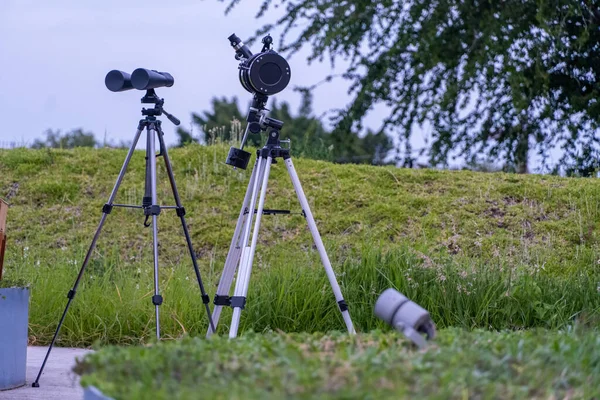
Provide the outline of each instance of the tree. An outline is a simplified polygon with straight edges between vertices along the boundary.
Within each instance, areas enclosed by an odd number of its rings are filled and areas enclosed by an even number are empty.
[[[45,148],[52,148],[69,149],[77,147],[96,147],[98,144],[92,132],[84,132],[82,128],[72,130],[64,135],[61,134],[60,130],[53,131],[52,129],[49,129],[45,132],[46,136],[45,140],[36,139],[31,147],[36,149]]]
[[[302,91],[302,102],[296,115],[293,114],[288,103],[284,102],[280,103],[274,99],[269,106],[269,116],[284,123],[281,138],[285,140],[289,139],[294,155],[317,159],[331,160],[337,162],[370,163],[384,164],[385,157],[392,146],[391,141],[384,133],[377,134],[370,132],[362,138],[350,131],[337,131],[332,133],[328,132],[319,119],[312,115],[312,97],[309,91]],[[193,128],[190,132],[182,128],[178,128],[179,141],[178,146],[183,146],[189,143],[194,142],[206,144],[211,143],[218,139],[226,141],[234,139],[239,140],[242,133],[241,124],[246,118],[238,106],[236,97],[231,100],[224,98],[212,100],[213,111],[205,111],[201,114],[192,114],[193,126],[198,127],[201,133],[198,138],[193,136]],[[254,146],[262,145],[266,139],[258,135],[251,135],[248,142]]]
[[[569,163],[558,166],[552,171],[555,174],[563,174],[572,177],[597,177],[600,170],[600,150],[588,146],[584,146],[580,152],[574,153]]]
[[[280,120],[284,123],[281,138],[290,140],[290,145],[293,150],[294,155],[317,159],[331,159],[333,154],[329,148],[328,133],[320,120],[312,115],[312,97],[309,91],[303,94],[302,102],[296,116],[292,115],[289,104],[285,102],[279,103],[274,99],[268,115],[272,118]]]
[[[529,155],[535,150],[547,164],[551,150],[561,146],[564,152],[560,164],[573,159],[583,146],[597,147],[600,118],[600,11],[594,0],[503,0],[445,0],[381,1],[359,0],[326,1],[316,0],[263,0],[258,17],[280,4],[285,7],[284,15],[274,24],[261,27],[257,35],[283,27],[279,50],[292,55],[308,44],[312,47],[309,60],[347,60],[350,65],[342,76],[351,82],[352,103],[336,115],[336,129],[358,126],[374,104],[385,104],[390,108],[381,130],[398,134],[400,146],[410,146],[409,139],[414,128],[427,122],[433,127],[427,155],[432,165],[446,165],[451,158],[462,157],[468,163],[476,163],[479,158],[500,161],[519,172],[527,172]],[[240,1],[232,0],[228,10]]]
[[[232,140],[231,133],[236,132],[236,128],[226,129],[236,125],[236,121],[244,121],[245,118],[239,108],[236,96],[230,101],[224,97],[219,99],[215,97],[211,100],[212,111],[205,111],[200,114],[192,113],[192,126],[199,128],[200,135],[196,138],[193,135],[193,129],[189,131],[182,128],[178,128],[177,133],[179,137],[179,147],[192,142],[206,144],[211,144],[218,140],[227,141]]]
[[[192,124],[200,130],[199,138],[195,138],[191,132],[181,128],[178,129],[179,141],[178,145],[182,146],[191,142],[196,142],[207,144],[213,143],[217,140],[227,141],[232,140],[240,140],[243,134],[242,122],[245,126],[246,112],[241,112],[236,96],[232,100],[215,98],[212,99],[212,111],[205,111],[200,114],[192,113]],[[306,94],[297,116],[292,115],[289,104],[284,102],[279,104],[275,99],[269,107],[269,117],[283,121],[284,125],[282,133],[282,139],[290,139],[296,155],[318,155],[318,159],[326,157],[325,140],[326,132],[321,122],[311,115],[311,100],[310,95]],[[265,140],[259,135],[252,135],[248,139],[249,144],[259,147]]]

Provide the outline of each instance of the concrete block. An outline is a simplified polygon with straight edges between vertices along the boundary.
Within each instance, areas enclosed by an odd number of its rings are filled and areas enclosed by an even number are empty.
[[[28,331],[29,288],[2,288],[0,291],[0,391],[25,385],[26,381],[27,353]]]

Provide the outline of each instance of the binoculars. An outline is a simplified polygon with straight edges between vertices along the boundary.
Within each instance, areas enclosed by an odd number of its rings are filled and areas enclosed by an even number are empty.
[[[163,87],[171,87],[174,83],[174,79],[172,75],[166,72],[161,72],[142,68],[138,68],[131,74],[117,70],[112,70],[106,75],[105,84],[108,89],[113,92],[120,92],[133,89],[144,90],[148,90]]]

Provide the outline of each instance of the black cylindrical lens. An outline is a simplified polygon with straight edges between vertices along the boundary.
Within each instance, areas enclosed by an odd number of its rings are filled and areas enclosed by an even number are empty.
[[[105,80],[105,84],[107,88],[111,91],[115,92],[119,92],[133,89],[131,78],[131,75],[125,72],[117,70],[112,70],[106,75]]]
[[[171,87],[174,83],[174,79],[169,73],[165,72],[160,72],[153,70],[138,68],[132,73],[131,78],[132,85],[137,89],[142,90],[146,90],[153,89],[161,87]]]

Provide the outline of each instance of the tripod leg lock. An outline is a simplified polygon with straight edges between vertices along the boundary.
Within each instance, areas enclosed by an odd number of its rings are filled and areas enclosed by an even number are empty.
[[[161,211],[161,207],[158,205],[152,205],[150,208],[150,215],[154,215],[158,216],[159,215]]]
[[[178,217],[182,217],[186,215],[186,212],[184,207],[182,206],[177,208],[176,211]]]
[[[220,295],[216,294],[214,298],[214,304],[218,306],[230,306],[231,304],[231,299],[229,296],[225,295]]]
[[[152,298],[152,302],[153,304],[158,306],[162,304],[163,303],[163,299],[161,295],[154,295]]]
[[[102,212],[105,214],[110,214],[113,208],[113,206],[114,205],[106,203],[108,204],[104,204],[103,209],[102,207]]]
[[[202,300],[203,304],[208,304],[210,303],[210,299],[208,295],[206,294],[204,295],[202,295]]]
[[[234,308],[239,308],[243,310],[245,307],[246,301],[246,297],[242,296],[232,296],[231,299],[231,307]]]
[[[346,302],[343,299],[339,301],[338,304],[340,311],[343,312],[348,310],[348,306]]]
[[[75,297],[76,293],[76,291],[72,289],[68,292],[67,297],[67,298],[72,299]]]

